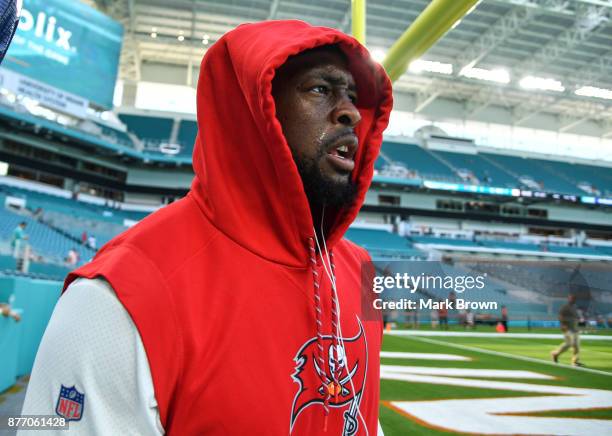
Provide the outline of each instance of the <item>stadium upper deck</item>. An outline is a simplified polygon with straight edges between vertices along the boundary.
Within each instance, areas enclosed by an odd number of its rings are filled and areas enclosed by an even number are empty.
[[[593,202],[592,197],[612,198],[612,167],[568,162],[479,151],[463,152],[428,149],[414,143],[403,143],[387,140],[383,145],[380,156],[376,164],[377,174],[374,180],[384,182],[436,189],[445,189],[503,195],[513,195],[512,190],[520,189],[528,191],[579,197],[585,196],[584,203]],[[119,117],[126,125],[113,127],[97,122],[77,121],[62,124],[33,115],[18,104],[11,105],[5,100],[0,106],[0,123],[22,130],[45,131],[51,135],[67,136],[74,140],[82,141],[143,162],[163,162],[190,166],[193,147],[198,126],[195,121],[178,117],[128,114],[120,114]],[[446,186],[439,183],[448,183],[462,186]],[[490,190],[481,188],[495,188]]]

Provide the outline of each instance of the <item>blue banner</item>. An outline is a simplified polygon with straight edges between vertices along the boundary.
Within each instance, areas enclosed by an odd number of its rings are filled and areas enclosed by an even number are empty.
[[[78,1],[70,0],[24,0],[19,26],[2,66],[13,71],[69,93],[86,99],[95,104],[104,108],[111,108],[117,73],[123,35],[122,25],[94,9]]]

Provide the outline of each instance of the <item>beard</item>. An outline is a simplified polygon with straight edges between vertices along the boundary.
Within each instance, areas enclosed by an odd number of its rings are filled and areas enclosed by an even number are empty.
[[[304,189],[309,201],[312,205],[337,207],[338,208],[346,207],[352,204],[356,198],[357,187],[348,175],[345,181],[335,180],[322,173],[320,168],[319,163],[326,153],[326,149],[322,147],[317,155],[314,159],[302,157],[294,155],[295,162],[303,183]]]

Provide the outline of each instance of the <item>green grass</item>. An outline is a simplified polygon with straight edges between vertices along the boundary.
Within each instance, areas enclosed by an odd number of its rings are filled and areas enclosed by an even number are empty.
[[[520,338],[500,338],[493,340],[486,338],[459,337],[435,338],[449,343],[466,345],[479,348],[549,361],[551,359],[550,352],[555,349],[561,344],[562,340],[533,338],[526,339]],[[606,371],[612,373],[612,340],[608,341],[592,340],[582,340],[580,347],[580,358],[582,362],[590,368]],[[571,360],[571,349],[560,356],[560,362],[569,364]]]
[[[424,427],[391,409],[384,404],[380,406],[379,418],[385,435],[405,435],[418,436],[422,435],[433,436],[447,436],[452,433]]]
[[[533,333],[556,334],[560,334],[559,328],[533,328],[529,329],[526,327],[514,327],[510,326],[509,333]],[[456,324],[449,325],[448,331],[459,332],[473,331],[480,332],[488,332],[492,333],[496,332],[495,326],[481,325],[476,326],[475,330],[466,330],[466,327]],[[430,324],[420,324],[418,329],[414,329],[411,324],[399,323],[397,326],[398,329],[404,329],[428,331],[444,331],[439,328],[432,328]],[[612,336],[612,329],[594,329],[590,328],[584,331],[586,335],[608,335]]]
[[[562,365],[550,365],[550,351],[559,345],[560,341],[534,338],[509,338],[431,337],[397,336],[385,335],[383,346],[383,350],[428,353],[458,354],[471,358],[471,361],[441,361],[435,360],[381,359],[381,364],[463,368],[524,370],[547,374],[557,378],[553,380],[540,380],[500,379],[498,380],[587,388],[612,389],[612,341],[583,341],[581,348],[582,359],[589,367],[609,372],[611,375],[586,372]],[[389,407],[387,401],[418,401],[444,399],[521,397],[541,394],[480,388],[470,388],[435,384],[381,380],[381,424],[387,436],[402,435],[442,435],[457,434],[426,427]],[[612,419],[612,409],[547,412],[538,413],[533,416],[549,416],[604,419]],[[499,356],[478,351],[456,348],[454,344],[538,359],[543,361],[527,361],[509,357]],[[561,361],[569,362],[570,354],[569,350]]]

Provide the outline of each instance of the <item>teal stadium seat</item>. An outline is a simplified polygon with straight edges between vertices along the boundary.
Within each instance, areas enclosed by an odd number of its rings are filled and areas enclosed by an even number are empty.
[[[585,182],[598,189],[602,195],[607,197],[612,196],[612,168],[608,167],[602,167],[580,164],[574,164],[566,162],[552,161],[537,160],[539,164],[560,175],[578,185],[580,183]],[[589,194],[583,191],[583,194],[587,195]]]
[[[541,190],[556,193],[574,195],[583,195],[584,193],[574,184],[566,180],[552,170],[542,165],[535,159],[487,153],[482,153],[483,156],[497,163],[510,172],[518,177],[523,176],[529,176],[535,181],[541,184]]]
[[[505,249],[519,250],[528,251],[540,251],[540,247],[536,244],[523,243],[519,242],[503,241],[479,240],[480,244],[485,247]]]
[[[398,235],[382,230],[375,229],[349,228],[345,236],[346,238],[369,251],[372,257],[387,257],[410,258],[417,257],[422,258],[426,257],[425,253],[413,248],[411,243]]]
[[[432,154],[437,155],[447,161],[457,169],[468,169],[478,179],[481,185],[510,188],[515,188],[519,186],[520,182],[515,177],[484,159],[478,154],[470,154],[441,151],[431,151]]]
[[[126,132],[116,129],[114,129],[99,123],[95,124],[102,129],[102,138],[113,143],[130,147],[134,147],[134,144],[132,140]]]
[[[407,169],[416,170],[422,178],[433,180],[461,182],[461,180],[449,167],[438,160],[428,151],[417,145],[400,143],[385,141],[382,146],[382,152],[391,160],[404,165]]]
[[[181,151],[179,155],[187,157],[191,157],[193,152],[193,148],[198,131],[197,121],[185,120],[181,120],[180,123],[178,132],[177,141],[181,147]]]
[[[169,142],[174,122],[173,118],[124,114],[120,114],[119,117],[127,126],[128,130],[136,135],[144,143],[159,145],[159,144]]]
[[[478,247],[479,245],[471,240],[463,239],[459,239],[440,237],[425,235],[414,235],[409,237],[409,239],[416,243],[429,244],[440,244],[460,246],[467,247]]]
[[[580,254],[591,255],[603,255],[600,251],[595,248],[591,247],[585,247],[565,246],[547,245],[548,251],[556,253]]]

